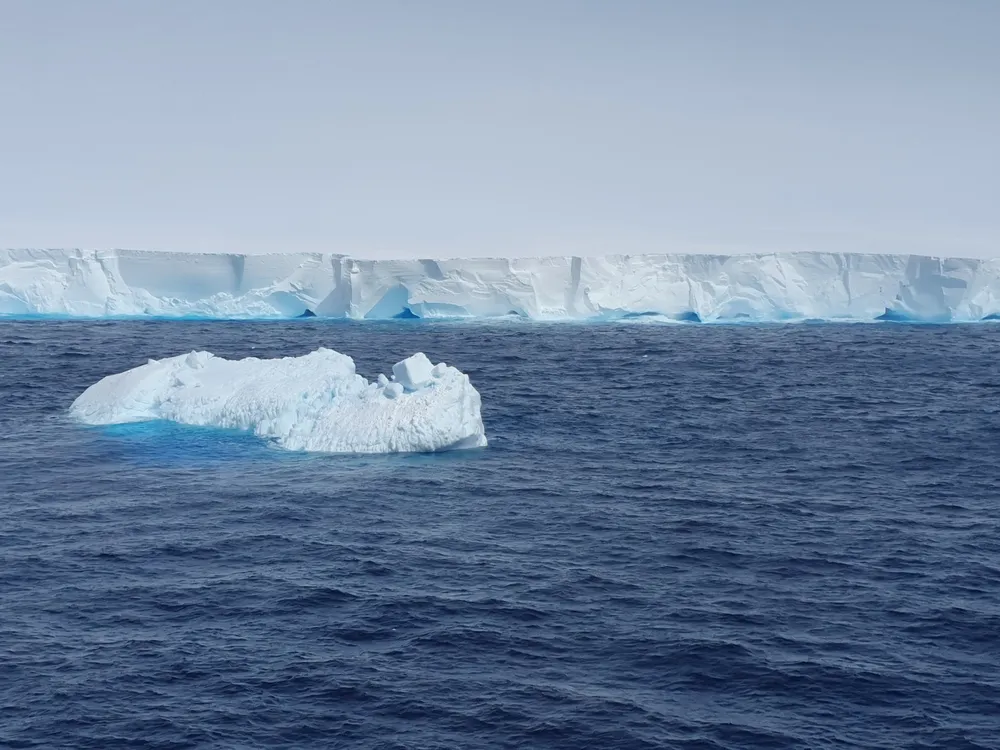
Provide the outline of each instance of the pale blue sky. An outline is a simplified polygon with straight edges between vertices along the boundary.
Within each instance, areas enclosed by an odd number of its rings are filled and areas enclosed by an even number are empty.
[[[757,250],[828,249],[1000,256],[1000,2],[993,0],[689,0],[524,1],[246,0],[0,0],[0,246],[110,247],[258,252],[316,250],[390,256],[629,252],[698,249]]]

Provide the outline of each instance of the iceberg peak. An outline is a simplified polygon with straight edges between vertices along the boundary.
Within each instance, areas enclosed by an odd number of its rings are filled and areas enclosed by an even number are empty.
[[[419,352],[397,363],[392,367],[393,379],[407,391],[413,391],[422,387],[432,380],[434,376],[434,366],[423,352]]]

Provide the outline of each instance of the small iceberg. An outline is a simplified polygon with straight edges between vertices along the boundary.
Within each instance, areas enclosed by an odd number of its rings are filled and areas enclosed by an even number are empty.
[[[156,361],[102,379],[83,392],[70,406],[70,416],[87,425],[105,425],[164,420],[182,424],[249,431],[287,450],[332,453],[429,452],[484,447],[488,445],[481,416],[481,398],[465,373],[443,363],[434,364],[421,352],[393,365],[391,378],[381,375],[374,384],[357,373],[352,358],[332,350],[322,348],[298,358],[226,360],[203,350]]]

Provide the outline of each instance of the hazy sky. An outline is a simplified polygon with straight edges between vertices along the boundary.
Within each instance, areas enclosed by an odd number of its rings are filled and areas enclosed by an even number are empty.
[[[318,250],[392,256],[629,252],[698,249],[754,250],[827,249],[1000,255],[1000,0],[688,0],[481,0],[0,0],[0,246],[24,246],[241,251]]]

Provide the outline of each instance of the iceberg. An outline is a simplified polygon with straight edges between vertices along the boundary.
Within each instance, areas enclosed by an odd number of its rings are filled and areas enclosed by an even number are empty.
[[[784,320],[861,320],[975,321],[1000,317],[1000,259],[970,259],[881,254],[809,253],[726,255],[676,254],[581,257],[378,260],[323,253],[234,254],[194,254],[138,251],[0,250],[0,314],[87,317],[146,316],[224,318],[289,318],[306,317],[356,319],[521,317],[538,320],[608,320],[645,316],[677,321]]]
[[[226,360],[202,350],[148,363],[104,378],[85,390],[70,406],[70,416],[87,425],[105,425],[160,420],[184,424],[249,431],[287,450],[332,453],[372,453],[427,452],[484,447],[488,445],[481,416],[481,399],[466,374],[441,362],[433,366],[422,352],[395,364],[393,380],[381,375],[373,384],[357,373],[351,357],[322,348],[298,358]]]

